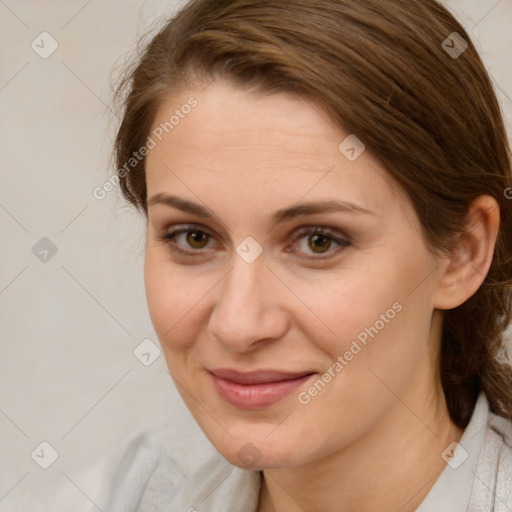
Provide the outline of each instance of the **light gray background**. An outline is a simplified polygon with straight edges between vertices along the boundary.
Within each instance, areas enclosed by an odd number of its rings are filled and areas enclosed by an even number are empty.
[[[0,263],[0,511],[79,511],[100,510],[100,487],[107,482],[115,456],[136,433],[167,421],[175,427],[168,444],[190,472],[212,448],[180,400],[161,356],[145,367],[132,351],[147,337],[157,343],[146,308],[143,283],[143,221],[112,192],[102,201],[93,198],[92,189],[103,184],[111,172],[107,161],[116,122],[110,123],[111,72],[135,46],[137,38],[153,27],[162,14],[173,12],[178,2],[101,0],[46,1],[0,0],[0,163],[1,167],[0,218],[3,239]],[[492,76],[509,128],[512,124],[511,0],[452,0],[445,2],[471,34]],[[50,238],[58,252],[44,263],[31,250],[42,237]],[[58,49],[45,60],[30,47],[34,39],[42,51],[48,51],[50,39],[40,42],[44,30],[58,42]],[[37,448],[45,440],[58,452],[58,459],[47,469],[42,469],[31,457],[42,463],[51,455],[47,448]]]

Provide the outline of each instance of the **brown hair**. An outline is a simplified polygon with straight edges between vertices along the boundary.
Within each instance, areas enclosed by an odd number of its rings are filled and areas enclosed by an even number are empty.
[[[478,393],[484,390],[494,412],[512,419],[512,371],[506,360],[504,332],[511,319],[512,217],[505,191],[511,186],[511,157],[502,115],[488,74],[466,31],[443,6],[433,0],[195,0],[189,3],[152,38],[117,90],[124,112],[113,150],[123,196],[147,215],[144,157],[128,172],[119,172],[146,141],[158,106],[168,93],[221,76],[237,86],[267,93],[283,91],[302,95],[320,105],[340,127],[358,136],[408,194],[421,223],[426,241],[434,251],[448,251],[464,228],[465,215],[471,202],[484,193],[495,198],[500,206],[501,224],[491,267],[480,289],[460,307],[445,311],[439,363],[439,373],[452,420],[460,427],[467,427]],[[457,32],[470,46],[458,57],[446,51],[455,44],[452,32]]]

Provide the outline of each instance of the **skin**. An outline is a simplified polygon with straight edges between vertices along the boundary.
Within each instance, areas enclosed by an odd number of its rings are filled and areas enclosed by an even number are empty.
[[[458,306],[478,289],[490,265],[499,222],[498,206],[492,198],[483,196],[474,203],[468,215],[468,230],[452,253],[440,257],[427,250],[418,219],[407,197],[368,149],[352,163],[337,148],[349,134],[333,124],[318,107],[289,93],[267,95],[246,92],[219,81],[174,94],[161,104],[154,121],[155,128],[193,95],[199,103],[147,156],[147,198],[169,193],[210,208],[216,216],[207,219],[160,203],[149,203],[145,266],[146,291],[150,314],[170,371],[186,405],[217,450],[234,465],[264,470],[258,511],[395,511],[415,511],[445,466],[441,453],[463,433],[450,419],[436,369],[436,361],[442,325],[442,309]],[[371,326],[397,302],[403,307],[307,405],[299,402],[297,394],[310,388],[311,382],[272,406],[258,411],[235,408],[217,395],[208,368],[263,369],[317,372],[319,377],[346,351],[359,333]],[[344,211],[304,215],[275,225],[270,218],[273,212],[299,203],[338,198],[371,211],[367,214]],[[312,234],[293,235],[303,226],[331,228],[332,234],[350,243],[344,246],[322,238],[318,253],[311,244]],[[253,237],[264,251],[253,263],[247,263],[235,250],[247,236]],[[182,234],[165,242],[164,234],[189,223],[209,234],[202,242]],[[255,446],[260,460],[248,467],[237,454],[248,442]],[[175,246],[189,252],[187,256],[172,251]]]

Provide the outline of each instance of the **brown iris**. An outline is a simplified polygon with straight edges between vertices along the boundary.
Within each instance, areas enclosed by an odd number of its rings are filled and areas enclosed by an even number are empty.
[[[314,252],[321,253],[330,248],[331,240],[326,235],[316,234],[308,237],[308,245]]]
[[[204,232],[200,230],[194,230],[187,232],[186,238],[187,242],[190,246],[198,249],[202,248],[207,244],[208,240],[208,235]]]

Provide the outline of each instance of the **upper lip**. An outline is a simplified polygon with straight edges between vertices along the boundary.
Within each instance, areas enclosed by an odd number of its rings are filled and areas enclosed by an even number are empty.
[[[218,377],[235,383],[244,384],[258,384],[282,381],[296,379],[304,376],[313,374],[315,372],[309,371],[291,372],[276,370],[258,370],[245,372],[241,372],[233,369],[226,369],[221,368],[212,370],[211,373]]]

